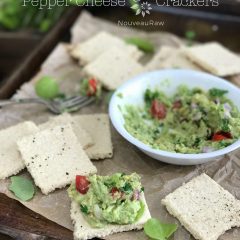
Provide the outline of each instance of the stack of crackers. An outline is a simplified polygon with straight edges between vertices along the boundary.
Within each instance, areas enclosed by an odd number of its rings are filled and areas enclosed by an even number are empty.
[[[70,48],[70,55],[79,62],[79,64],[83,67],[83,71],[87,77],[94,78],[101,82],[104,87],[109,90],[114,90],[124,83],[124,82],[141,73],[155,70],[171,68],[177,68],[190,69],[198,71],[204,71],[222,77],[232,76],[240,73],[240,57],[224,47],[221,44],[214,42],[204,44],[200,44],[190,47],[175,47],[163,46],[157,51],[149,62],[144,65],[140,63],[143,53],[135,46],[127,44],[124,40],[109,33],[104,32],[100,32],[86,41],[75,45]]]
[[[72,116],[66,113],[59,116],[51,118],[45,123],[37,126],[32,122],[24,122],[0,131],[0,138],[3,145],[0,150],[0,162],[1,164],[0,179],[4,179],[18,173],[26,167],[34,180],[35,184],[40,188],[43,194],[48,194],[56,189],[64,187],[69,184],[74,180],[76,175],[82,175],[86,176],[97,172],[96,168],[89,159],[99,160],[97,159],[111,158],[113,154],[109,120],[107,114],[100,114]]]
[[[72,47],[70,53],[74,58],[78,60],[80,65],[83,66],[83,70],[86,76],[95,78],[100,81],[105,88],[109,90],[114,90],[127,80],[144,71],[144,67],[138,61],[143,54],[137,47],[126,43],[124,40],[106,32],[101,32],[84,42],[76,45]]]

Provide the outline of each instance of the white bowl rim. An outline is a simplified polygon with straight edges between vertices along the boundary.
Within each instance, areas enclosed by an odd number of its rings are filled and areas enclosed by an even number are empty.
[[[142,142],[134,137],[126,130],[124,126],[119,125],[117,119],[113,118],[113,113],[116,107],[115,104],[115,100],[119,92],[124,93],[124,90],[127,86],[139,81],[142,77],[150,76],[153,74],[160,74],[164,72],[167,73],[172,74],[173,72],[178,73],[183,73],[188,74],[199,75],[210,78],[215,81],[221,81],[228,85],[229,88],[239,92],[240,95],[240,89],[236,86],[222,78],[206,73],[192,70],[182,69],[166,69],[164,70],[153,71],[141,74],[129,80],[119,87],[114,93],[111,98],[109,105],[109,115],[113,125],[118,132],[127,140],[139,148],[150,153],[165,157],[180,159],[192,160],[207,159],[205,160],[212,158],[216,158],[229,153],[239,148],[240,146],[240,140],[238,140],[229,146],[222,149],[207,153],[188,154],[171,152],[157,149],[154,149],[148,145]]]

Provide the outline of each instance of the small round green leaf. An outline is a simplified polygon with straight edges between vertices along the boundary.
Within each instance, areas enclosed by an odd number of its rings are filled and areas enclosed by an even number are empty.
[[[158,219],[152,218],[151,217],[144,225],[144,231],[146,235],[152,239],[159,240],[167,240],[177,229],[177,225],[175,224],[171,224],[161,223]]]
[[[45,99],[52,99],[56,98],[59,94],[59,86],[55,79],[52,78],[47,76],[43,76],[40,80],[39,79],[35,86],[35,90],[38,96]]]
[[[27,201],[32,199],[35,193],[35,188],[33,182],[30,180],[20,176],[14,176],[9,179],[11,179],[11,183],[9,187],[9,190],[13,192],[16,197],[22,201]]]

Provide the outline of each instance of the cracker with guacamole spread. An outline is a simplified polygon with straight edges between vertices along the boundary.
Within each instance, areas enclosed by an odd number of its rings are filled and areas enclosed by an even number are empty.
[[[32,122],[28,121],[30,122],[23,122],[0,131],[0,140],[1,144],[0,153],[0,179],[4,179],[8,177],[16,174],[26,167],[18,151],[17,145],[17,141],[24,137],[25,136],[32,134],[38,131],[38,127]]]
[[[231,194],[223,188],[206,174],[202,174],[174,191],[168,195],[162,200],[162,204],[165,205],[170,214],[176,217],[181,223],[196,239],[203,240],[216,240],[228,230],[234,227],[240,227],[240,201],[238,200]]]
[[[24,138],[17,142],[20,152],[28,170],[32,176],[36,185],[40,188],[43,194],[47,194],[58,188],[62,188],[71,183],[77,174],[86,175],[92,174],[97,172],[96,167],[91,162],[87,156],[73,131],[71,124],[61,126],[57,126],[53,128],[44,130],[30,136]]]
[[[210,42],[212,43],[208,43],[191,47],[186,48],[184,52],[187,57],[192,61],[207,71],[218,76],[224,77],[225,76],[229,76],[240,73],[240,57],[235,54],[220,44],[215,42]]]
[[[195,64],[186,58],[186,57],[183,52],[184,50],[181,48],[177,48],[165,46],[163,46],[160,50],[146,66],[147,71],[148,70],[154,70],[170,68],[179,68],[196,70],[200,70],[200,67],[199,67]]]
[[[42,130],[49,128],[53,128],[58,125],[60,125],[71,124],[74,132],[78,138],[79,141],[84,149],[85,149],[93,145],[94,143],[93,139],[92,138],[88,132],[84,129],[83,128],[80,124],[75,122],[75,121],[71,115],[67,113],[64,113],[60,115],[55,117],[50,118],[48,121],[38,126]]]
[[[141,185],[139,176],[135,173],[128,175],[121,173],[117,173],[110,176],[102,176],[94,175],[87,177],[77,175],[75,181],[68,190],[68,194],[72,200],[71,209],[71,216],[74,226],[74,240],[82,240],[94,238],[94,237],[103,238],[108,235],[112,234],[136,229],[137,230],[142,229],[145,222],[152,217],[151,216],[144,196],[144,189]]]
[[[94,145],[90,147],[85,150],[87,154],[90,159],[96,159],[94,160],[108,158],[112,157],[113,153],[113,148],[112,144],[110,127],[109,118],[107,114],[90,114],[88,115],[82,115],[74,116],[73,118],[77,125],[81,125],[91,136],[93,138],[94,144]]]
[[[124,40],[123,40],[109,33],[105,32],[101,32],[86,41],[82,43],[79,43],[72,49],[71,54],[74,58],[79,59],[79,61],[81,65],[85,65],[95,60],[100,55],[112,47],[115,47],[126,53],[132,58],[136,60],[137,60],[144,54],[135,46],[127,44]]]
[[[124,83],[126,81],[139,74],[145,70],[142,65],[132,58],[127,53],[116,47],[112,47],[86,66],[85,66],[83,70],[88,77],[92,77],[96,79],[102,83],[104,87],[110,90],[114,90]]]

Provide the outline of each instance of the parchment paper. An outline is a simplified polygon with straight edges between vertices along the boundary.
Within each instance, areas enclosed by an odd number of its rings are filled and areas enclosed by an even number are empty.
[[[167,222],[175,222],[179,224],[179,228],[172,238],[175,240],[188,240],[193,239],[187,231],[181,227],[177,220],[169,215],[165,209],[161,204],[161,199],[178,187],[183,183],[204,172],[210,176],[240,200],[240,152],[236,152],[217,161],[203,165],[193,166],[180,166],[164,164],[145,155],[126,141],[112,128],[111,130],[114,149],[114,158],[94,162],[98,170],[98,174],[105,175],[117,172],[124,172],[129,173],[136,172],[141,175],[143,184],[145,188],[146,199],[152,216]],[[28,83],[24,84],[14,97],[18,98],[35,96],[33,85],[38,78],[43,75],[48,75],[53,76],[58,79],[64,92],[73,93],[78,91],[81,74],[81,68],[69,57],[66,44],[59,44],[43,65],[41,71]],[[72,29],[73,43],[84,40],[98,31],[103,30],[109,31],[121,36],[138,35],[146,37],[154,42],[157,46],[166,45],[180,46],[182,43],[180,39],[168,33],[145,33],[127,29],[121,29],[114,25],[99,19],[94,18],[84,11]],[[66,189],[56,191],[48,196],[43,196],[39,190],[32,201],[21,203],[25,206],[51,220],[69,229],[73,228],[71,223],[69,214],[70,208],[70,201],[67,196]],[[0,129],[25,120],[31,120],[37,123],[45,122],[51,114],[43,107],[34,104],[22,105],[0,110]],[[142,240],[147,238],[141,230],[112,235],[105,238],[111,240],[129,239],[134,240]],[[92,105],[80,110],[77,114],[86,113],[107,112],[107,107],[104,102]],[[240,240],[240,229],[233,229],[223,235],[219,240]],[[0,183],[0,191],[13,199],[14,197],[8,190],[9,180],[2,180]],[[25,170],[20,175],[31,177]]]

